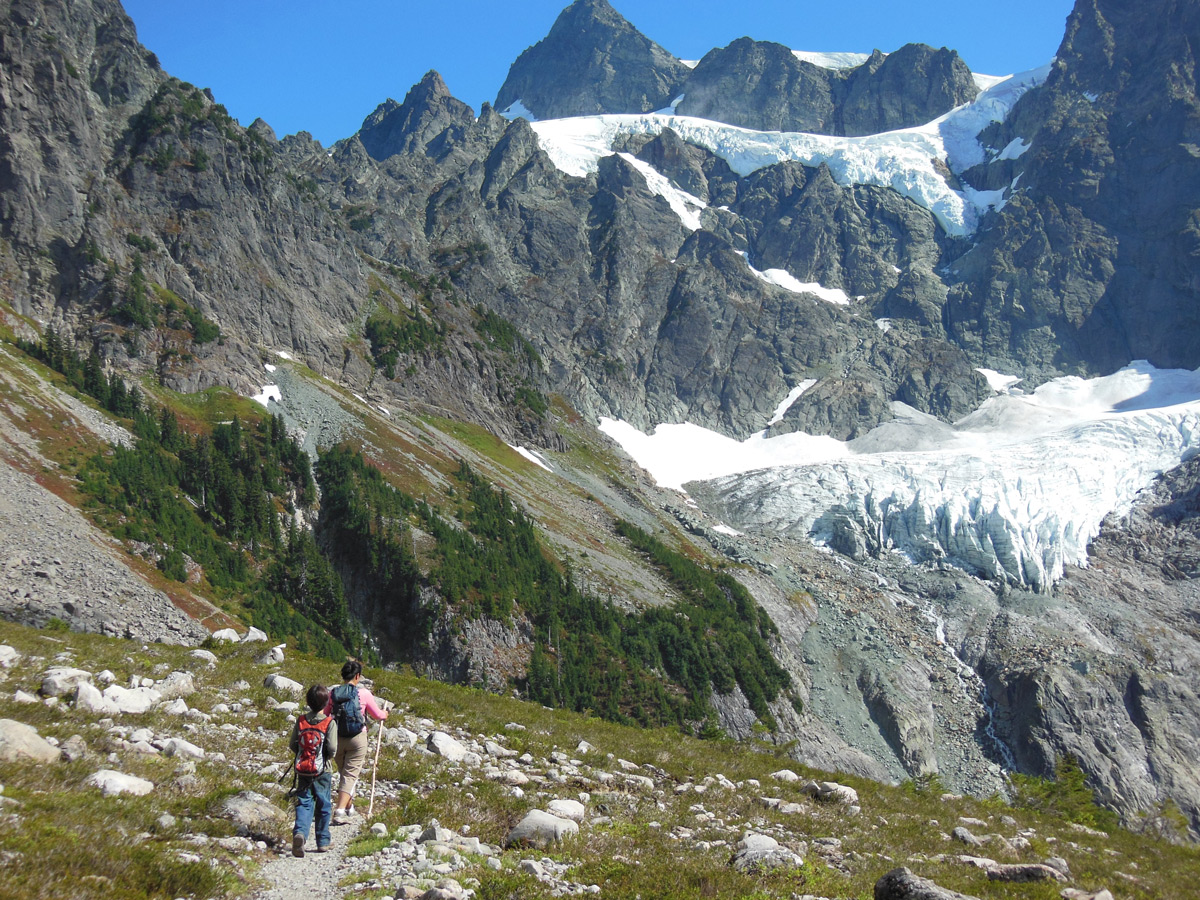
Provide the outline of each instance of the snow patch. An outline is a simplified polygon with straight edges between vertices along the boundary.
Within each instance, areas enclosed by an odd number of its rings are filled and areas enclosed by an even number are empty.
[[[500,112],[501,116],[512,121],[518,118],[523,118],[532,123],[537,121],[536,117],[524,106],[522,100],[518,99],[511,104],[505,109]]]
[[[255,395],[249,399],[260,404],[269,409],[269,402],[273,400],[277,403],[282,403],[282,396],[279,386],[274,384],[264,385],[259,394]]]
[[[999,160],[1015,160],[1024,154],[1032,145],[1031,143],[1026,143],[1023,138],[1017,137],[1012,140],[1001,152],[996,159]]]
[[[835,305],[849,305],[850,299],[848,295],[840,289],[826,288],[817,283],[807,283],[801,282],[785,270],[781,269],[769,269],[762,271],[755,269],[749,262],[748,253],[744,251],[738,251],[741,256],[746,259],[748,268],[759,279],[794,293],[812,294],[820,299]]]
[[[817,379],[806,379],[792,389],[784,399],[777,407],[772,417],[767,424],[769,427],[781,421],[788,410],[801,395],[810,388],[817,383]]]
[[[994,392],[999,393],[1005,393],[1012,387],[1024,379],[1019,376],[1006,375],[997,371],[984,368],[976,368],[976,371],[983,375]]]
[[[668,179],[649,164],[628,153],[620,153],[619,156],[627,162],[643,176],[650,191],[663,198],[688,230],[695,231],[701,227],[700,213],[708,205],[700,199],[675,187]]]
[[[274,373],[277,369],[277,367],[273,365],[268,363],[269,364],[264,364],[264,369],[269,373]]]
[[[869,54],[850,52],[821,52],[792,50],[793,55],[800,60],[824,68],[834,69],[853,68],[863,64],[869,59]]]
[[[712,530],[716,532],[727,536],[736,537],[742,536],[743,533],[733,528],[722,523],[714,526]]]
[[[534,464],[549,472],[553,472],[549,465],[536,453],[522,446],[517,446],[509,444],[508,446],[523,457]]]
[[[888,318],[880,318],[875,320],[875,325],[882,333],[886,333],[890,331],[893,325],[892,319]]]
[[[294,356],[290,353],[286,351],[280,350],[276,350],[275,353],[276,356],[282,359],[289,360],[289,361],[294,360]]]
[[[981,91],[985,91],[993,87],[1003,81],[1011,77],[1010,75],[998,76],[988,75],[980,73],[972,73],[972,78],[977,87]]]
[[[654,112],[654,114],[661,115],[670,115],[675,113],[677,106],[681,103],[685,96],[685,94],[680,94],[671,101],[668,106]]]

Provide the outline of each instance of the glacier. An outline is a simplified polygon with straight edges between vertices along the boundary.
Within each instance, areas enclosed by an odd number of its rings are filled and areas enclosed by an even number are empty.
[[[953,426],[895,403],[896,419],[849,443],[799,433],[768,439],[762,432],[741,443],[690,425],[663,425],[647,436],[615,420],[602,420],[601,427],[663,486],[691,490],[711,501],[710,511],[739,530],[780,533],[807,538],[853,556],[898,552],[913,562],[943,562],[981,576],[1043,591],[1063,576],[1066,565],[1086,565],[1088,544],[1098,533],[1105,515],[1125,512],[1137,494],[1163,472],[1200,453],[1200,371],[1161,370],[1139,361],[1107,377],[1087,380],[1074,377],[1055,379],[1028,393],[1010,385]]]
[[[943,161],[957,174],[986,159],[989,151],[978,142],[978,133],[991,122],[1003,120],[1021,95],[1044,81],[1050,71],[1048,66],[1001,78],[985,78],[989,86],[973,100],[922,126],[860,137],[842,137],[792,132],[759,132],[700,118],[676,115],[670,109],[654,113],[586,116],[531,122],[540,144],[556,167],[568,174],[581,177],[597,170],[600,158],[613,154],[614,141],[621,135],[657,135],[669,127],[685,141],[703,147],[726,161],[742,177],[762,168],[790,159],[812,167],[825,163],[839,183],[889,187],[929,210],[949,235],[968,236],[974,232],[983,213],[1003,202],[1002,192],[952,188],[936,162]],[[516,104],[504,114],[514,116]]]

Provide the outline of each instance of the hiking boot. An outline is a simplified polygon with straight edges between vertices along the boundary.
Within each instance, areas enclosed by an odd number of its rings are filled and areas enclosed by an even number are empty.
[[[304,846],[305,844],[305,839],[303,835],[299,834],[294,834],[292,844],[292,852],[294,857],[303,858],[305,854]]]
[[[318,845],[313,852],[319,853],[323,853],[328,852],[330,848],[329,845]]]
[[[348,817],[345,810],[336,810],[331,817],[331,825],[341,825],[348,824]]]

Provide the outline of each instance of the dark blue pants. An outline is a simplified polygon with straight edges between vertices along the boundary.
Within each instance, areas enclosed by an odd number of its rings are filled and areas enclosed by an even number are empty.
[[[302,836],[307,840],[309,830],[315,819],[316,842],[319,847],[328,846],[331,841],[330,822],[332,813],[331,794],[331,773],[327,770],[315,778],[303,776],[298,777],[295,807],[295,818],[294,833]]]

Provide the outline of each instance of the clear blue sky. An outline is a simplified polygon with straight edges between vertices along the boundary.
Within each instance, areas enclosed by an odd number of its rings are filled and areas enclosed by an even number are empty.
[[[123,0],[144,45],[157,54],[166,72],[211,91],[244,126],[261,116],[280,136],[305,130],[327,146],[356,132],[367,115],[389,96],[399,101],[429,69],[439,70],[454,95],[478,110],[483,101],[493,101],[513,59],[544,36],[569,0],[444,0],[424,3],[405,0],[211,0],[201,3],[172,0]],[[744,35],[777,42],[799,50],[868,52],[874,48],[889,51],[915,41],[956,49],[973,71],[994,75],[1022,71],[1050,61],[1060,44],[1073,0],[1008,0],[984,4],[963,0],[822,0],[694,0],[684,3],[661,0],[609,0],[641,32],[680,58],[695,59]]]

